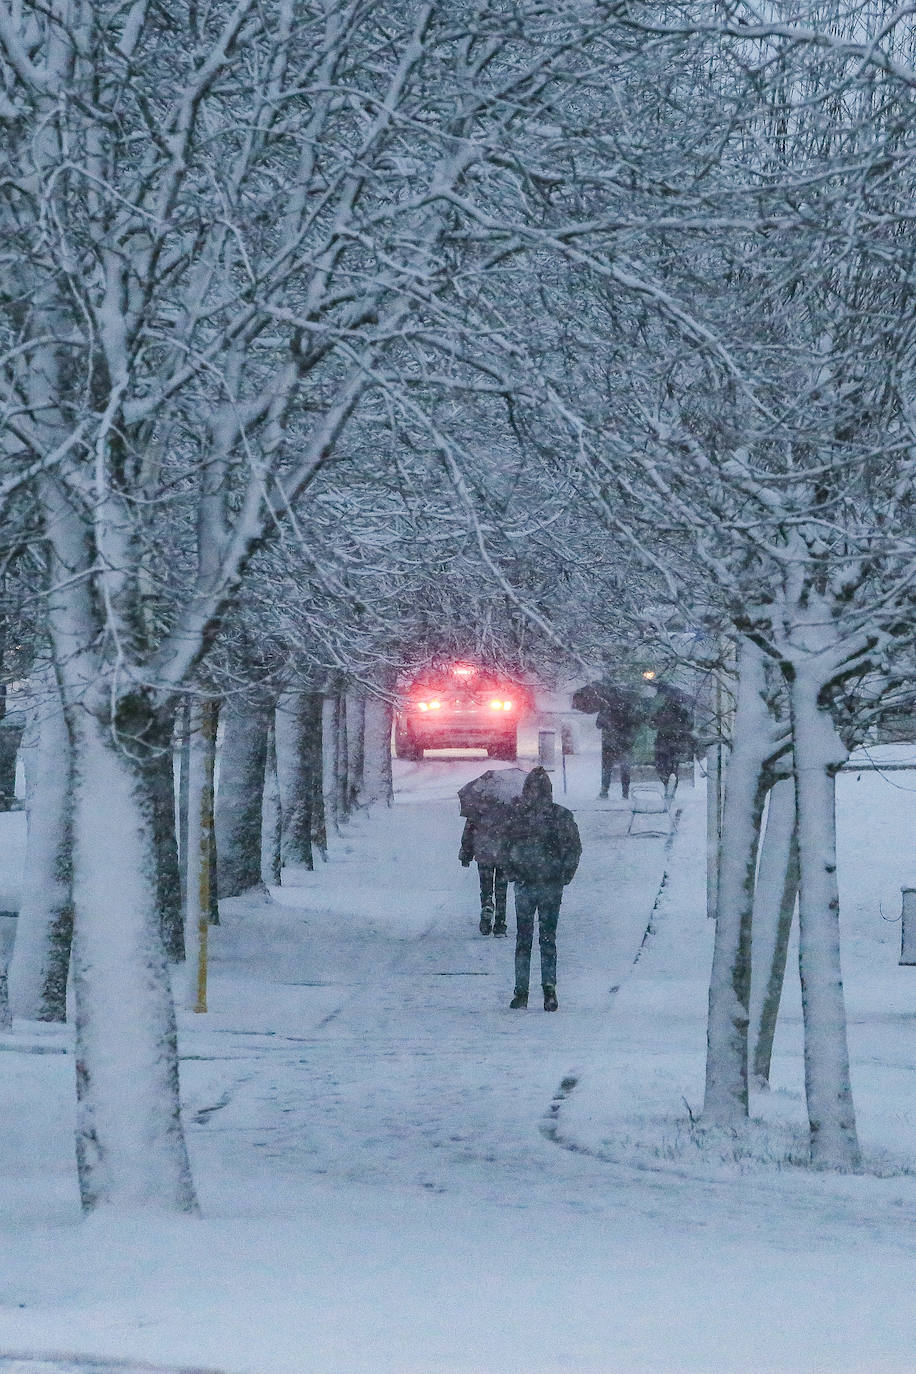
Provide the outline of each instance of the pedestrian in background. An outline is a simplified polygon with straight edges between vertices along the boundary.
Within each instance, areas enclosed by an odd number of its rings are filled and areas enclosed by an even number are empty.
[[[658,701],[653,713],[652,722],[656,731],[654,750],[656,772],[664,787],[667,796],[673,796],[677,786],[679,766],[695,757],[696,745],[692,725],[692,717],[686,698],[675,689],[658,684]]]
[[[614,767],[619,764],[622,798],[628,798],[630,788],[633,745],[644,715],[638,693],[610,682],[601,682],[598,687],[600,702],[595,723],[601,734],[601,780],[599,798],[607,798]]]
[[[639,691],[614,680],[610,669],[602,679],[584,685],[573,692],[571,700],[574,709],[586,713],[596,713],[595,723],[601,734],[601,778],[599,798],[607,798],[614,769],[619,764],[622,796],[626,799],[629,794],[634,742],[646,718],[646,713]]]
[[[477,860],[480,889],[480,913],[479,930],[482,935],[507,936],[506,912],[508,880],[498,864],[505,839],[505,826],[509,808],[492,802],[489,807],[466,821],[459,848],[459,862],[467,868],[473,860]]]
[[[538,765],[527,775],[520,798],[512,808],[502,863],[507,877],[514,882],[517,935],[515,957],[515,988],[510,1008],[517,1009],[527,1008],[534,923],[537,915],[544,1010],[555,1011],[558,1006],[556,991],[557,972],[556,935],[563,889],[575,875],[581,853],[581,840],[572,812],[552,801],[552,783],[545,769]]]

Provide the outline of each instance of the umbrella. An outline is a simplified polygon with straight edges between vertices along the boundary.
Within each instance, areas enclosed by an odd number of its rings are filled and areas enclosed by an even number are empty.
[[[604,702],[598,684],[594,683],[589,683],[573,692],[571,700],[573,709],[586,713],[596,713]]]
[[[520,768],[488,770],[459,789],[460,815],[475,820],[508,804],[521,795],[527,772]]]
[[[589,714],[604,710],[619,714],[632,713],[634,709],[638,709],[640,694],[636,689],[608,680],[589,683],[573,692],[571,700],[573,709]]]

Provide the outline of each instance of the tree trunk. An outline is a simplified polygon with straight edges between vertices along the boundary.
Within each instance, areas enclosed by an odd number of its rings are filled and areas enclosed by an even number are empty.
[[[14,1016],[57,1023],[66,1021],[66,995],[73,929],[73,905],[71,855],[71,746],[57,684],[52,670],[39,674],[39,695],[29,721],[23,754],[26,773],[26,812],[27,834],[23,887],[13,955],[9,970],[9,996]]]
[[[326,823],[330,825],[336,834],[340,833],[340,816],[338,810],[337,770],[338,762],[338,727],[339,721],[336,696],[328,696],[323,699],[322,708],[322,764],[321,768],[322,786],[322,793]]]
[[[190,746],[192,711],[190,699],[186,698],[181,707],[179,717],[179,775],[178,798],[178,829],[179,871],[183,919],[187,912],[188,826],[188,815],[190,760]]]
[[[13,1026],[13,1021],[9,998],[8,971],[12,947],[15,939],[16,917],[3,911],[0,915],[0,1031],[11,1031]]]
[[[7,712],[7,687],[4,675],[5,669],[4,661],[8,630],[6,616],[0,619],[0,813],[11,810],[15,802],[16,763],[23,732],[23,723],[18,713],[10,716]]]
[[[154,806],[158,896],[160,920],[167,957],[171,963],[177,963],[184,959],[184,943],[182,893],[176,820],[174,764],[171,738],[156,759],[151,760],[150,776]]]
[[[348,807],[351,812],[361,802],[362,796],[365,745],[365,713],[366,701],[364,696],[348,696],[346,701],[347,721],[348,756],[347,770],[348,778]]]
[[[261,879],[264,884],[279,885],[281,881],[282,816],[277,771],[276,744],[276,733],[274,724],[270,723],[268,730],[261,817]]]
[[[361,798],[364,803],[382,802],[391,806],[393,799],[393,788],[391,754],[392,717],[393,713],[390,702],[371,696],[365,703],[363,782]]]
[[[214,871],[212,833],[214,826],[213,784],[217,726],[217,702],[203,699],[191,708],[188,740],[185,908],[185,951],[187,966],[186,1004],[189,1009],[202,1013],[207,1010],[208,927],[211,923],[211,888]]]
[[[723,817],[723,832],[714,951],[709,997],[704,1118],[715,1125],[734,1126],[746,1120],[748,1113],[748,1030],[750,979],[751,927],[756,860],[764,795],[763,764],[772,748],[769,714],[763,697],[765,682],[761,650],[745,639],[739,647],[737,697],[733,741],[726,772]]]
[[[225,706],[222,713],[223,727],[215,816],[218,884],[220,898],[234,897],[254,888],[262,889],[261,867],[262,813],[268,734],[272,709],[263,703],[253,704],[236,697]]]
[[[1,691],[4,699],[0,716],[0,812],[10,811],[15,803],[16,763],[22,739],[23,728],[17,715],[7,714],[5,703],[6,689],[4,684]]]
[[[321,695],[313,692],[291,691],[281,697],[276,714],[277,767],[280,790],[280,807],[282,818],[282,863],[313,869],[313,822],[316,787],[320,791],[320,766],[316,767],[316,758],[320,765]]]
[[[790,682],[798,822],[799,868],[799,955],[805,1035],[805,1078],[810,1131],[811,1163],[816,1167],[853,1171],[861,1165],[850,1079],[845,1008],[840,959],[839,898],[836,871],[835,772],[848,755],[828,713],[819,705],[820,677],[797,666]]]
[[[192,771],[191,750],[192,730],[200,728],[200,717],[195,717],[189,700],[182,707],[180,718],[180,730],[178,806],[179,867],[183,920],[186,919],[187,907],[189,785]],[[209,847],[209,868],[207,876],[207,887],[209,907],[209,925],[219,925],[217,866],[217,850],[214,825],[212,816],[208,825]],[[215,741],[218,724],[218,701],[209,700],[208,729],[213,729]],[[209,778],[211,805],[214,791],[215,748],[206,755]]]
[[[350,816],[349,755],[349,744],[347,710],[347,700],[345,694],[339,693],[335,699],[335,741],[334,774],[335,809],[339,823],[347,822]]]
[[[196,1204],[180,1117],[176,1028],[158,912],[154,807],[148,775],[130,751],[117,748],[108,724],[77,708],[69,721],[74,747],[74,910],[73,975],[76,1007],[77,1156],[82,1203],[86,1210],[105,1205],[144,1209],[196,1211]],[[131,737],[142,739],[145,732],[135,725]]]
[[[785,972],[790,931],[798,894],[798,854],[794,778],[778,779],[770,791],[755,894],[752,933],[751,1037],[753,1076],[759,1087],[768,1084],[773,1042]]]
[[[322,694],[315,694],[313,722],[314,728],[310,737],[312,793],[311,816],[311,842],[318,850],[323,861],[327,860],[328,851],[327,830],[327,814],[325,804],[325,759],[326,755],[325,732],[325,722],[327,718],[327,703]]]

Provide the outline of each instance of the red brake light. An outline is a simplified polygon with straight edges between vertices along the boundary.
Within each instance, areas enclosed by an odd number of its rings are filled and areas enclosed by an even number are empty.
[[[513,703],[511,700],[499,698],[500,699],[494,698],[489,702],[491,709],[496,710],[503,710],[507,711],[512,709]]]

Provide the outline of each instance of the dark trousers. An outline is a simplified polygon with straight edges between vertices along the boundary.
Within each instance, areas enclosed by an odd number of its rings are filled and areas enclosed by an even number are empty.
[[[494,865],[478,863],[480,890],[481,913],[487,912],[498,926],[504,926],[506,922],[507,894],[508,882],[502,872]]]
[[[562,883],[532,883],[517,881],[515,885],[515,906],[517,929],[515,960],[515,991],[528,992],[535,913],[537,913],[542,985],[556,985],[556,933],[563,890]]]
[[[619,761],[622,792],[624,798],[628,797],[631,778],[630,758],[628,754],[622,754],[615,742],[607,739],[603,733],[601,752],[601,793],[607,793],[615,764]]]

